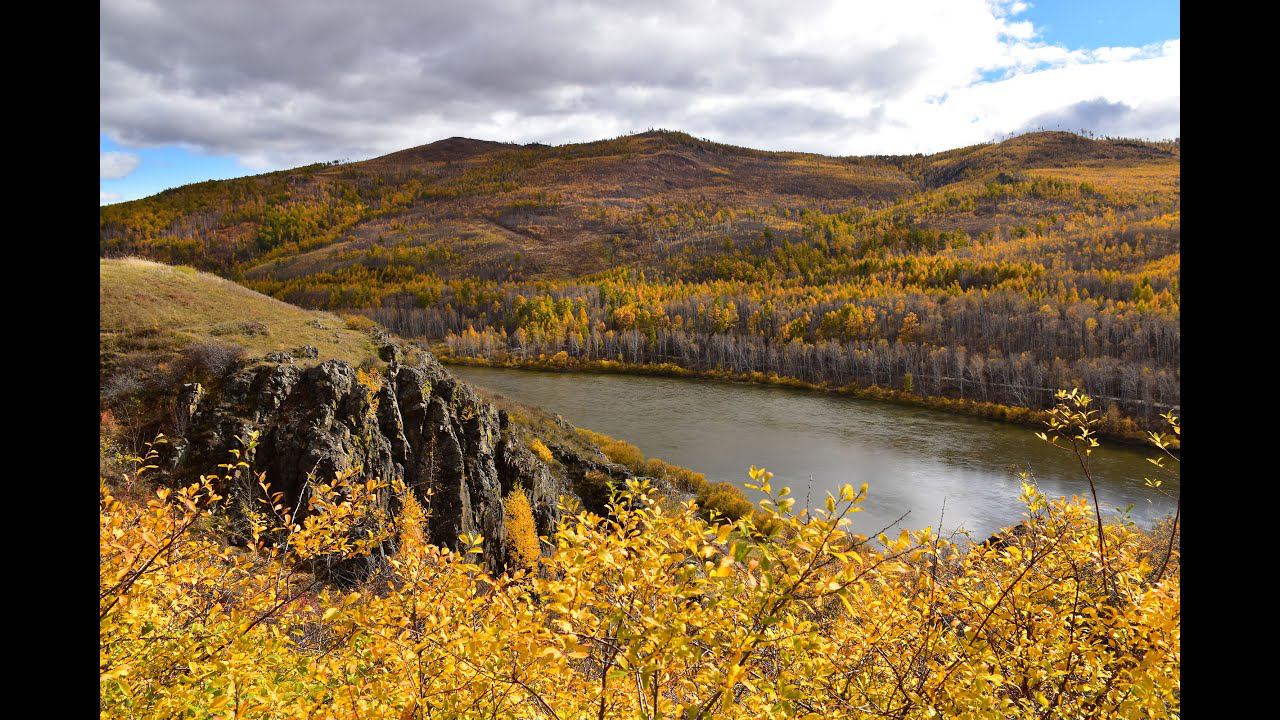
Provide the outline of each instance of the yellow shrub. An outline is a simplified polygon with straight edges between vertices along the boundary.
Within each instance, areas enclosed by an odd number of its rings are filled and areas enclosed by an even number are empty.
[[[724,517],[734,520],[750,515],[754,507],[742,494],[738,488],[731,483],[721,482],[713,485],[707,484],[696,494],[699,504],[708,509],[714,510]]]
[[[383,385],[383,377],[374,369],[358,369],[356,372],[356,379],[357,383],[366,389],[370,403],[370,411],[371,415],[376,415],[379,407],[379,402],[378,395]]]
[[[370,331],[377,326],[377,323],[368,317],[363,315],[349,314],[342,314],[342,318],[347,329],[365,332]]]
[[[695,494],[701,507],[705,510],[714,510],[730,520],[753,514],[753,506],[736,485],[724,482],[712,486],[708,484],[705,475],[673,464],[657,458],[645,458],[642,452],[634,445],[588,429],[578,428],[579,434],[597,446],[612,461],[626,466],[636,474],[666,480],[681,490]],[[761,527],[770,527],[771,523],[765,518],[757,518],[757,524]]]
[[[101,701],[105,715],[143,717],[232,715],[263,718],[326,717],[491,716],[596,717],[602,704],[609,718],[643,717],[656,696],[662,717],[849,717],[848,707],[892,709],[897,717],[1032,717],[1052,708],[1051,717],[1176,717],[1179,713],[1180,607],[1176,574],[1152,585],[1136,532],[1118,524],[1106,527],[1112,594],[1106,589],[1094,547],[1092,511],[1083,500],[1051,501],[1028,494],[1029,530],[1005,546],[967,550],[924,530],[869,546],[847,533],[847,517],[864,497],[847,488],[831,510],[804,519],[762,508],[787,528],[782,541],[751,539],[741,523],[711,525],[691,511],[665,512],[643,483],[631,483],[611,523],[586,514],[563,518],[544,576],[517,581],[487,576],[464,555],[421,543],[420,533],[408,533],[391,567],[394,582],[339,593],[289,569],[297,563],[292,544],[234,552],[191,529],[207,507],[200,490],[156,498],[146,507],[119,502],[104,486],[101,509]],[[343,542],[347,504],[318,511],[306,532],[308,553],[334,549]],[[171,542],[173,552],[144,567],[151,542]],[[519,491],[508,499],[512,527],[528,502]],[[601,683],[601,670],[628,681]],[[528,544],[516,557],[536,562]],[[858,682],[836,685],[829,679],[847,676]]]
[[[644,460],[644,455],[637,447],[630,443],[620,440],[616,440],[601,447],[601,449],[612,461],[626,466],[634,471],[642,469]]]
[[[650,458],[644,462],[644,474],[669,481],[679,489],[690,492],[700,492],[707,484],[706,478],[704,474],[681,467],[657,458]]]
[[[531,568],[537,565],[541,552],[535,521],[527,495],[523,489],[517,488],[504,499],[505,523],[510,554],[518,567]]]
[[[597,447],[613,462],[626,466],[634,472],[643,474],[645,459],[643,453],[634,445],[625,441],[615,439],[608,435],[578,427],[577,432]]]
[[[529,447],[535,455],[545,463],[552,463],[554,458],[548,447],[538,438],[533,438],[529,443]]]
[[[848,486],[809,513],[792,514],[787,491],[771,487],[771,473],[751,468],[753,486],[769,498],[753,510],[781,527],[773,538],[751,532],[751,518],[710,523],[688,504],[672,509],[643,480],[627,483],[607,521],[587,512],[563,515],[539,576],[492,576],[472,561],[483,539],[464,535],[459,552],[428,545],[422,532],[423,512],[403,485],[338,479],[313,485],[310,516],[298,523],[285,510],[255,517],[244,548],[228,548],[206,530],[222,503],[214,488],[238,483],[233,462],[223,478],[210,477],[179,491],[160,490],[145,503],[119,499],[105,481],[100,486],[100,700],[103,717],[562,717],[633,717],[1180,718],[1180,572],[1161,552],[1167,541],[1119,523],[1099,527],[1095,508],[1082,498],[1052,499],[1024,484],[1025,530],[991,545],[959,545],[927,529],[869,541],[848,528],[868,492]],[[371,584],[338,590],[297,569],[313,560],[367,556],[383,547],[398,530],[401,547]],[[539,563],[528,498],[520,489],[505,499],[514,558]],[[1083,410],[1046,432],[1061,443],[1090,442]],[[390,519],[374,499],[387,490],[401,498],[402,516]]]
[[[592,444],[599,446],[613,442],[613,438],[607,435],[584,428],[579,427],[575,428],[576,432]]]

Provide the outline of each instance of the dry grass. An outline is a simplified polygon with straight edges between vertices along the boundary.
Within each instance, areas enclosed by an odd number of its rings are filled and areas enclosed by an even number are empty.
[[[175,351],[190,345],[206,342],[239,345],[251,356],[310,345],[318,348],[319,358],[311,360],[295,359],[297,363],[310,365],[330,359],[342,359],[355,365],[377,356],[367,333],[349,329],[342,319],[330,313],[307,311],[258,293],[211,274],[134,258],[100,260],[100,338],[104,354],[138,349],[139,342],[145,342],[153,352]]]

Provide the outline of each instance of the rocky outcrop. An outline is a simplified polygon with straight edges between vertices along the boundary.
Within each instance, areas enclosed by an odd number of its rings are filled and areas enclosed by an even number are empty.
[[[528,492],[540,534],[549,532],[557,520],[557,499],[570,489],[518,439],[506,416],[474,393],[428,354],[415,366],[402,366],[399,348],[383,348],[382,354],[391,366],[362,374],[346,363],[332,359],[308,368],[291,363],[250,365],[233,371],[215,386],[193,393],[186,436],[173,439],[177,455],[168,464],[175,479],[183,480],[213,471],[256,430],[260,437],[251,461],[254,472],[264,472],[273,492],[282,492],[284,502],[293,508],[305,503],[308,481],[351,470],[358,478],[402,478],[429,511],[428,536],[435,544],[457,548],[463,534],[482,533],[486,565],[497,573],[507,566],[503,497],[518,486]],[[561,460],[569,471],[585,478],[590,469],[569,452]],[[379,501],[390,505],[395,501],[388,492]]]
[[[182,385],[175,402],[175,424],[181,433],[189,426],[204,396],[204,387],[199,383],[189,383]]]
[[[600,452],[596,458],[586,457],[563,445],[553,444],[548,446],[553,456],[565,470],[567,483],[573,492],[581,501],[584,508],[602,516],[606,515],[612,487],[620,484],[634,475],[623,466],[612,462]]]

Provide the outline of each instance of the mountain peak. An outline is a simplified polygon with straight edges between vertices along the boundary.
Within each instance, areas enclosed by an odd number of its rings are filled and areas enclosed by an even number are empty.
[[[394,164],[409,164],[425,162],[445,162],[465,160],[497,150],[518,147],[514,144],[454,136],[427,144],[395,152],[375,159],[370,162]]]

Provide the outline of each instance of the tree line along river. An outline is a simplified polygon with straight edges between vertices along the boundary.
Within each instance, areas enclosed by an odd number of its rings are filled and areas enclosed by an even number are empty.
[[[1088,484],[1074,456],[1037,439],[1033,428],[883,402],[775,387],[640,376],[547,372],[455,366],[450,369],[468,382],[565,418],[568,422],[631,442],[645,453],[706,474],[709,481],[747,482],[749,465],[763,466],[774,473],[773,486],[789,485],[798,505],[821,506],[828,491],[837,495],[842,483],[869,483],[869,497],[853,520],[855,532],[874,533],[909,511],[897,528],[943,527],[944,532],[965,529],[977,540],[1020,520],[1026,508],[1020,500],[1020,470],[1029,472],[1048,496],[1088,495]],[[1114,514],[1132,505],[1129,516],[1143,527],[1173,512],[1174,499],[1144,485],[1156,469],[1145,459],[1156,450],[1104,442],[1090,460],[1101,506]],[[1164,490],[1176,496],[1179,482],[1165,479]]]

